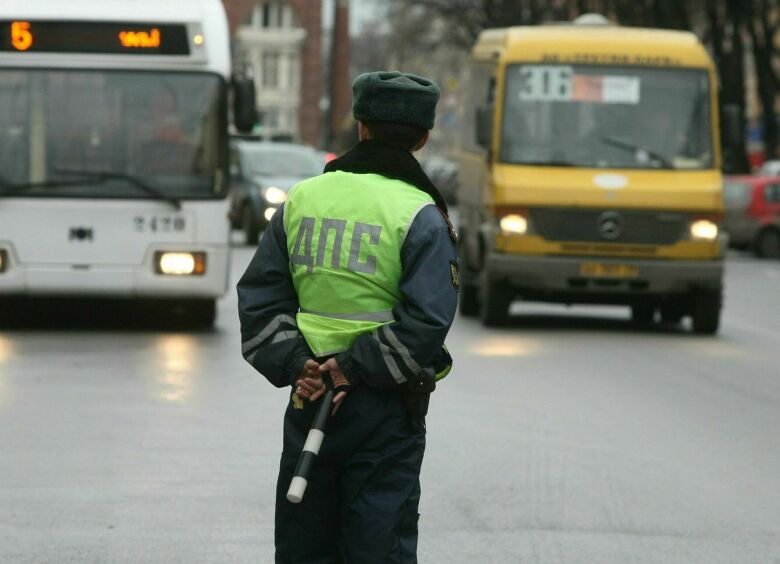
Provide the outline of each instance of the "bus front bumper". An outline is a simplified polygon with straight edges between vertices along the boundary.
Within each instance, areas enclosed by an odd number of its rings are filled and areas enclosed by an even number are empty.
[[[494,252],[488,255],[486,264],[487,274],[491,282],[505,283],[521,294],[526,293],[541,297],[545,295],[602,298],[608,302],[620,302],[644,295],[662,295],[685,294],[697,290],[721,290],[723,274],[723,260],[654,260],[650,259],[555,256],[534,256]]]
[[[16,262],[12,248],[5,252],[6,262],[0,274],[0,296],[81,296],[112,297],[179,298],[217,298],[223,296],[227,290],[230,253],[229,247],[203,247],[207,257],[205,272],[201,275],[165,275],[156,273],[153,263],[153,251],[141,265],[27,264]]]

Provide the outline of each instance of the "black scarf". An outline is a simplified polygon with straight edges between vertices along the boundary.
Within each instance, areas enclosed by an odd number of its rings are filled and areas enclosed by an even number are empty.
[[[324,173],[338,171],[360,174],[378,174],[385,177],[405,182],[414,186],[432,197],[436,205],[446,217],[448,213],[446,201],[442,195],[425,173],[416,159],[408,150],[372,140],[365,140],[360,142],[342,156],[329,162],[324,169]]]

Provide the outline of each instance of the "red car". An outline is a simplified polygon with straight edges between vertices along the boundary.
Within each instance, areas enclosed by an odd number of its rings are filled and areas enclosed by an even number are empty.
[[[743,249],[752,248],[757,255],[763,257],[780,257],[780,177],[748,176],[734,176],[724,179],[724,199],[725,215],[724,228],[729,234],[730,246]]]

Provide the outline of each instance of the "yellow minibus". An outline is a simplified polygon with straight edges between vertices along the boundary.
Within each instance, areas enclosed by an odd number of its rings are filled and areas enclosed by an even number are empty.
[[[591,303],[630,306],[634,321],[676,323],[690,315],[695,333],[716,334],[722,305],[724,239],[718,229],[723,213],[716,74],[714,65],[698,38],[687,32],[573,24],[486,30],[481,33],[473,49],[470,64],[458,200],[460,212],[461,313],[480,316],[485,325],[499,325],[507,320],[510,303],[515,299],[564,303]]]

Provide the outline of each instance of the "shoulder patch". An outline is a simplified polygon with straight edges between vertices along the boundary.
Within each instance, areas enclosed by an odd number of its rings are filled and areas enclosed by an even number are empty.
[[[450,263],[451,276],[452,284],[456,291],[459,291],[460,286],[459,267],[456,261],[451,260]]]

